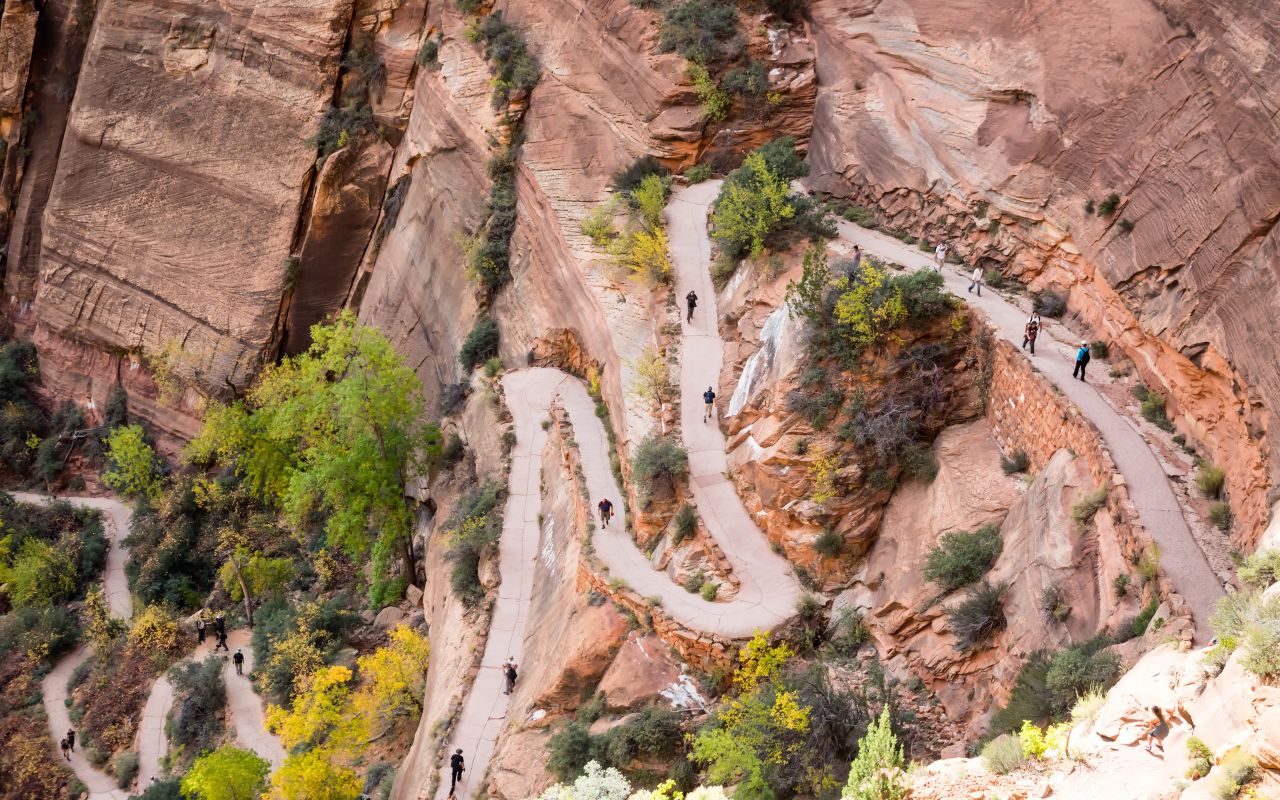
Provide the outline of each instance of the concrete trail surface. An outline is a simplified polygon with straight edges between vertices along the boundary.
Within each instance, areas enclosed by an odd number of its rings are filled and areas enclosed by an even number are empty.
[[[511,655],[519,659],[529,619],[533,578],[542,536],[538,518],[541,501],[541,455],[548,438],[541,425],[557,400],[566,411],[573,427],[591,504],[607,496],[619,506],[622,495],[611,470],[608,436],[584,384],[557,369],[535,368],[509,372],[502,378],[516,433],[499,552],[501,582],[481,666],[465,702],[446,753],[462,748],[468,766],[456,795],[464,800],[476,795],[505,722],[508,704],[500,665]],[[728,495],[694,487],[700,514],[731,559],[740,582],[739,592],[731,602],[707,601],[672,582],[666,572],[656,571],[625,530],[620,513],[608,527],[597,528],[592,537],[593,548],[613,577],[621,578],[640,595],[662,597],[662,610],[689,628],[730,638],[746,638],[758,630],[769,630],[793,616],[799,591],[786,563],[770,551],[720,471],[709,476],[722,483]],[[735,548],[738,540],[757,537],[767,558]],[[438,766],[444,774],[437,796],[441,800],[449,794],[448,762]],[[725,526],[736,522],[747,535],[731,539]],[[715,464],[705,447],[699,453],[699,464]],[[714,429],[697,418],[698,432]]]
[[[231,652],[240,647],[245,655],[244,676],[236,676],[229,656],[225,653],[224,677],[228,707],[238,743],[270,761],[275,769],[283,763],[285,752],[278,739],[265,730],[263,704],[247,679],[254,662],[247,629],[228,632],[228,642]],[[123,541],[131,528],[132,510],[113,498],[58,497],[76,506],[98,509],[106,515],[109,546],[104,582],[108,607],[112,614],[127,621],[131,619],[133,606],[124,567],[128,557]],[[164,723],[173,702],[173,688],[166,675],[161,675],[154,683],[143,710],[136,742],[139,758],[137,785],[139,793],[162,774],[161,761],[169,752]],[[88,646],[82,645],[61,660],[42,681],[43,702],[55,751],[62,758],[58,744],[72,726],[67,705],[67,683],[72,674],[91,655]],[[117,787],[115,778],[93,767],[86,759],[78,741],[69,763],[75,775],[89,789],[89,800],[126,800],[132,792]],[[21,502],[42,505],[54,502],[54,497],[16,491],[13,496]],[[187,660],[201,660],[211,652],[216,640],[211,636]]]
[[[1126,484],[1144,529],[1162,550],[1160,564],[1190,608],[1196,628],[1196,644],[1205,644],[1210,637],[1208,622],[1218,599],[1225,595],[1224,588],[1192,534],[1162,466],[1138,430],[1092,386],[1071,376],[1079,340],[1055,320],[1043,318],[1035,356],[1023,351],[1039,369],[1098,428]],[[1000,337],[1020,347],[1028,313],[987,287],[982,297],[968,292],[972,268],[946,265],[943,275],[947,289],[983,313]],[[933,256],[883,234],[840,220],[838,224],[841,239],[859,246],[864,254],[873,255],[911,270],[934,269]],[[1095,373],[1105,365],[1094,363],[1089,366]]]

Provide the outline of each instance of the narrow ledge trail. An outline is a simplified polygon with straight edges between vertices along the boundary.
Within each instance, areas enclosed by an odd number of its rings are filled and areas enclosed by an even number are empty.
[[[248,677],[252,670],[253,658],[247,629],[228,631],[228,645],[231,650],[242,649],[245,656],[244,676],[237,676],[229,658],[224,655],[223,673],[228,709],[237,744],[270,761],[274,770],[284,762],[285,752],[278,739],[265,729],[263,701],[253,690]],[[120,501],[110,498],[60,496],[56,498],[27,492],[12,492],[12,496],[20,502],[43,505],[59,500],[78,506],[103,511],[110,545],[103,580],[108,607],[112,615],[127,621],[133,617],[133,605],[125,572],[128,554],[123,542],[131,528],[133,512]],[[173,687],[163,673],[154,682],[143,710],[136,741],[139,758],[138,794],[162,775],[162,763],[169,749],[164,723],[173,701]],[[72,726],[67,705],[67,683],[72,674],[90,655],[89,646],[83,644],[59,661],[42,682],[43,703],[55,752],[61,758],[58,742]],[[84,756],[83,748],[78,746],[71,756],[69,764],[77,778],[88,788],[90,800],[126,800],[133,793],[117,786],[115,778],[95,768]],[[203,659],[212,653],[214,642],[211,638],[180,662]]]

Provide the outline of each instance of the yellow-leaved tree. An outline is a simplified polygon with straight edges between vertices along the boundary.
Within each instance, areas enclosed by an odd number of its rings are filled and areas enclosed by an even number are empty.
[[[884,268],[872,261],[865,261],[854,276],[840,279],[836,285],[840,293],[835,308],[835,317],[844,335],[852,345],[859,348],[866,347],[874,343],[908,317],[908,311],[904,301],[902,287],[888,282],[888,277]]]
[[[367,746],[368,730],[367,719],[354,712],[352,704],[352,671],[343,665],[318,668],[307,678],[288,711],[276,705],[267,706],[266,727],[277,735],[286,749],[293,751],[272,777],[270,794],[277,800],[354,800],[362,785],[358,774],[343,762],[357,760]]]
[[[430,654],[430,645],[428,639],[407,626],[401,625],[388,632],[388,645],[358,659],[362,685],[355,698],[355,705],[358,715],[366,719],[388,720],[406,715],[415,718],[423,712],[423,695]]]

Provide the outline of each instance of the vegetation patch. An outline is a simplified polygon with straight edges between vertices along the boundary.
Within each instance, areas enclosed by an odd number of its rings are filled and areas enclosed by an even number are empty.
[[[941,535],[938,544],[927,553],[922,573],[925,579],[938,585],[944,594],[979,582],[995,563],[1002,549],[1002,540],[997,528],[991,524],[974,531],[955,531]]]

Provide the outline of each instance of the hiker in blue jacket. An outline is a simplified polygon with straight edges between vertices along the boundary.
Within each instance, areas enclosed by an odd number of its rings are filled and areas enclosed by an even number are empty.
[[[1090,358],[1090,351],[1087,342],[1081,342],[1076,354],[1075,367],[1072,375],[1082,381],[1086,381],[1085,374],[1086,368]]]

